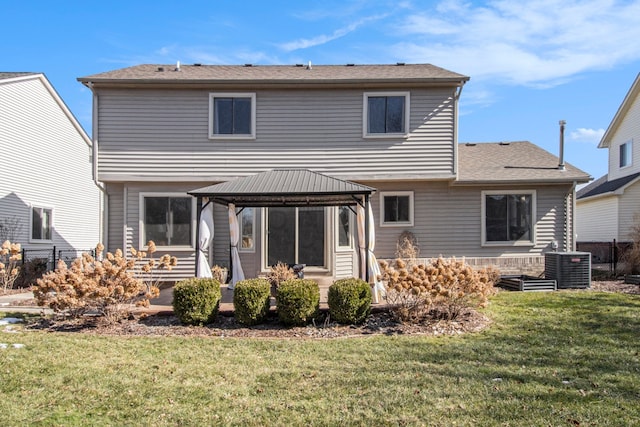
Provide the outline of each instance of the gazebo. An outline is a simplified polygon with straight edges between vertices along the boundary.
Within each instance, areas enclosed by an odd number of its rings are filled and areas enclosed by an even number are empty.
[[[375,245],[375,237],[370,198],[375,189],[371,187],[332,177],[306,169],[277,169],[193,190],[187,193],[197,198],[197,219],[196,232],[199,242],[197,252],[196,277],[203,277],[207,276],[208,265],[204,253],[211,241],[213,222],[211,203],[227,206],[229,212],[231,259],[232,289],[236,282],[244,278],[237,246],[239,237],[239,233],[236,208],[265,207],[348,206],[357,217],[360,266],[360,277],[368,282],[372,279],[375,284],[375,290],[384,292],[382,284],[378,282],[379,268],[373,252]]]

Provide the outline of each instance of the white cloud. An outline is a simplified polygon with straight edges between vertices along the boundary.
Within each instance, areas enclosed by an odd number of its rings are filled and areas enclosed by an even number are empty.
[[[610,68],[615,65],[640,59],[640,44],[629,41],[640,39],[640,1],[592,0],[588,1],[568,0],[537,0],[525,2],[505,0],[477,4],[454,0],[441,2],[433,9],[413,13],[397,26],[397,30],[403,39],[411,39],[396,44],[393,50],[404,52],[406,62],[429,62],[472,76],[477,80],[500,81],[507,84],[537,86],[551,86],[561,83],[582,72]]]
[[[592,143],[596,144],[600,142],[605,132],[605,129],[578,128],[577,130],[570,133],[570,139],[580,142]]]
[[[365,24],[383,19],[386,15],[376,15],[363,18],[344,27],[340,28],[329,34],[324,34],[309,38],[304,38],[281,44],[278,46],[283,50],[287,52],[308,48],[324,44],[342,37],[354,31]]]

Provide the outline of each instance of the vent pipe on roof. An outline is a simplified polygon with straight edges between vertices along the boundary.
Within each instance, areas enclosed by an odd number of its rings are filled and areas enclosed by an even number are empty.
[[[310,70],[312,69],[312,65],[311,61],[308,61],[308,64],[307,69]]]
[[[180,65],[180,61],[177,61],[175,71],[181,71]]]
[[[560,137],[559,156],[559,160],[558,169],[562,171],[566,170],[565,169],[564,158],[564,133],[566,122],[565,120],[561,120],[559,121],[560,129]]]

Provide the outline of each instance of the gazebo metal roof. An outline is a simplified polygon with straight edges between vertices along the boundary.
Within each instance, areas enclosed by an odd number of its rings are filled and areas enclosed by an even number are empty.
[[[213,202],[226,205],[232,203],[237,207],[312,206],[337,206],[346,205],[350,206],[362,203],[364,196],[369,196],[376,190],[371,187],[335,178],[305,169],[277,169],[189,191],[188,194],[199,198],[206,197]]]

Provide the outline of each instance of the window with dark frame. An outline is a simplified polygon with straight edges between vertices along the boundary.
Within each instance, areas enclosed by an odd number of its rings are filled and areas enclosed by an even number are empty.
[[[631,164],[632,157],[632,153],[631,150],[632,146],[631,141],[629,141],[619,146],[621,147],[620,148],[619,155],[619,166],[620,168],[628,166]]]
[[[384,213],[384,223],[409,223],[411,218],[410,212],[411,204],[409,195],[383,195]]]
[[[533,218],[532,205],[532,194],[487,194],[485,198],[485,237],[487,242],[499,242],[532,241],[533,232],[532,231]]]
[[[32,207],[32,215],[31,240],[43,240],[48,241],[52,240],[52,209],[39,207]]]
[[[188,197],[152,196],[146,196],[144,199],[144,226],[143,245],[151,240],[158,246],[192,246],[192,198]]]
[[[405,96],[373,96],[369,95],[367,99],[367,133],[372,134],[405,133],[405,104],[406,100]]]
[[[252,134],[251,124],[252,126],[252,98],[248,97],[214,97],[213,116],[213,133],[216,135],[248,135]]]

